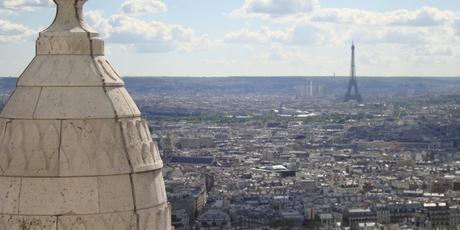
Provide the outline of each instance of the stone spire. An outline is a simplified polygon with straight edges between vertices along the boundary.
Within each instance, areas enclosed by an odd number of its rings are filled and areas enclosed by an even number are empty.
[[[103,40],[82,20],[82,7],[86,0],[54,0],[58,7],[55,20],[49,28],[40,33],[36,46],[36,56],[19,78],[16,88],[0,115],[0,229],[17,230],[170,230],[170,208],[167,202],[161,170],[163,166],[156,144],[152,140],[146,121],[141,118],[139,110],[124,87],[123,81],[105,58]]]

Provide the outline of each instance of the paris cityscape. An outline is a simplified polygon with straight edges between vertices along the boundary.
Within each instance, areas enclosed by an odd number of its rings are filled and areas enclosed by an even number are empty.
[[[109,3],[98,0],[0,0],[0,230],[386,230],[460,230],[460,21],[460,3],[408,0],[404,2],[389,0],[364,1],[318,0],[248,0],[214,1],[113,0]]]
[[[255,78],[126,78],[127,88],[145,116],[165,164],[163,170],[168,200],[172,206],[172,223],[176,229],[212,229],[213,223],[223,229],[344,229],[348,226],[352,229],[451,229],[460,222],[460,158],[458,154],[460,146],[460,98],[457,78],[422,78],[416,82],[411,78],[357,78],[364,102],[343,102],[347,89],[348,78],[304,77]],[[1,78],[3,99],[7,98],[14,86],[15,79]]]

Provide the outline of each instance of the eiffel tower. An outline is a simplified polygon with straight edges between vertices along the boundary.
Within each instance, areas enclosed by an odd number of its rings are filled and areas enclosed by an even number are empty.
[[[355,63],[355,46],[353,42],[351,49],[352,49],[351,72],[351,76],[349,81],[348,88],[347,92],[345,96],[344,102],[347,102],[351,100],[355,100],[360,103],[363,101],[361,94],[359,93],[357,81]]]

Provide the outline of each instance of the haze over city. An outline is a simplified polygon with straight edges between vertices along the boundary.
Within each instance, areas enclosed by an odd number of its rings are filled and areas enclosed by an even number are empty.
[[[91,0],[85,6],[85,17],[90,25],[101,33],[107,44],[107,54],[119,72],[125,76],[331,76],[335,73],[339,76],[349,75],[349,47],[353,39],[357,45],[357,58],[358,74],[365,76],[457,76],[460,71],[460,4],[450,0],[407,1],[385,0],[368,1],[364,0],[224,0],[167,1],[151,0],[112,0],[107,7],[102,0]],[[0,5],[0,56],[0,76],[18,76],[33,56],[36,33],[45,28],[55,15],[53,7],[49,0],[1,0]]]

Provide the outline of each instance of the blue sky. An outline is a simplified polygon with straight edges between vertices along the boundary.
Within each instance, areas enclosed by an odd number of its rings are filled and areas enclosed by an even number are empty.
[[[456,0],[265,0],[109,0],[89,0],[85,7],[85,17],[88,23],[105,38],[107,55],[114,66],[123,76],[316,76],[349,75],[350,42],[354,41],[357,45],[357,75],[376,76],[460,76],[460,3]],[[38,32],[50,24],[54,16],[54,5],[47,0],[0,0],[0,76],[18,76],[34,56],[34,43]]]

